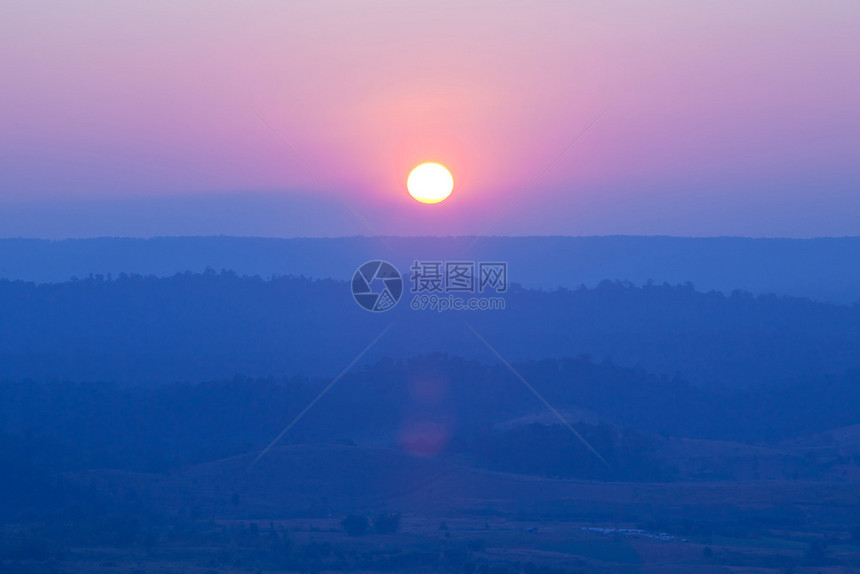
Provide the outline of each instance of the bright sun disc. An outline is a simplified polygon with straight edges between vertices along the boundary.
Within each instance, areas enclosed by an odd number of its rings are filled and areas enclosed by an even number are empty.
[[[453,178],[449,171],[442,165],[434,163],[425,163],[414,168],[407,179],[407,188],[411,196],[422,203],[437,203],[443,201],[451,194],[453,187]]]

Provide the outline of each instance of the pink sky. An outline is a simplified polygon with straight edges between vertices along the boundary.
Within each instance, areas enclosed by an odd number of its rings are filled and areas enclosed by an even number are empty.
[[[857,1],[732,1],[528,2],[278,1],[256,2],[49,2],[5,1],[0,22],[0,236],[153,235],[207,233],[271,235],[432,234],[635,234],[795,236],[860,234],[860,5]],[[428,160],[448,165],[455,177],[455,194],[437,206],[418,205],[406,194],[405,181],[411,167]],[[334,195],[255,115],[263,116],[331,185]],[[552,161],[599,115],[599,120],[550,168]]]

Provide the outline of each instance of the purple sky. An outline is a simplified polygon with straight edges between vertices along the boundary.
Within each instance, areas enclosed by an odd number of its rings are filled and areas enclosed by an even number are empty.
[[[432,2],[366,1],[143,2],[6,0],[0,10],[0,237],[66,237],[225,234],[280,236],[336,236],[360,234],[638,234],[792,236],[860,235],[860,4],[857,0],[761,1],[704,0]],[[406,193],[405,180],[412,166],[432,160],[448,166],[456,179],[453,196],[439,205],[419,205]],[[322,176],[324,183],[258,118],[258,113]],[[591,128],[557,158],[590,124]]]

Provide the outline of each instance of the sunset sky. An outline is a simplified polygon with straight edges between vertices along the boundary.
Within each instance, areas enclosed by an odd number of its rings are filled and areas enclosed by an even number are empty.
[[[6,0],[0,8],[0,237],[67,237],[225,234],[271,236],[637,234],[783,236],[860,235],[860,1],[707,0],[420,2],[356,0],[151,2]],[[436,205],[418,204],[405,190],[410,169],[428,160],[448,166],[456,183],[450,198]]]

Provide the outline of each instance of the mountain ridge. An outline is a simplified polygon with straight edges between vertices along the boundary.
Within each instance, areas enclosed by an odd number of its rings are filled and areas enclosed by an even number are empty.
[[[41,283],[66,281],[74,277],[130,273],[163,277],[186,271],[201,272],[208,268],[264,277],[286,275],[348,280],[359,266],[368,260],[383,259],[393,262],[405,275],[414,260],[505,261],[509,266],[510,280],[528,288],[551,289],[562,287],[594,286],[604,279],[628,281],[640,286],[649,282],[692,283],[700,290],[729,293],[737,289],[757,294],[772,293],[844,304],[860,302],[860,241],[860,237],[789,239],[727,237],[695,238],[664,236],[639,236],[407,237],[283,238],[208,236],[189,237],[109,238],[49,240],[33,239],[0,239],[0,278]]]

